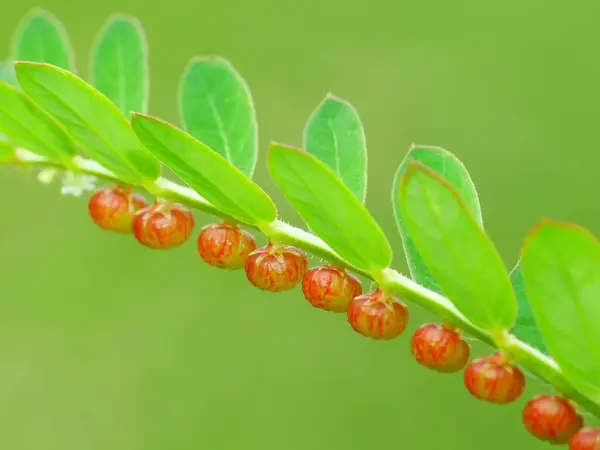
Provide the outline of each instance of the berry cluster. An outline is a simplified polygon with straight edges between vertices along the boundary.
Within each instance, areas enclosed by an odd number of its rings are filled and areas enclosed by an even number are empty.
[[[360,281],[344,269],[330,265],[319,266],[309,270],[306,256],[299,248],[270,242],[259,249],[252,234],[224,221],[203,227],[197,239],[197,251],[201,258],[211,266],[229,270],[245,269],[247,279],[255,286],[263,291],[276,292],[291,290],[300,283],[304,297],[313,307],[336,313],[346,313],[348,324],[359,334],[377,340],[389,340],[398,337],[406,328],[409,316],[408,308],[402,301],[379,289],[363,294]],[[478,358],[469,363],[470,347],[457,330],[445,324],[424,324],[415,331],[410,342],[411,351],[418,364],[441,373],[453,373],[463,370],[463,382],[469,393],[477,399],[496,404],[507,404],[516,400],[522,395],[525,385],[524,375],[501,350],[488,357]],[[132,233],[141,244],[153,249],[168,249],[180,246],[190,237],[194,224],[193,215],[180,204],[157,201],[150,205],[128,188],[115,187],[98,190],[90,199],[88,207],[91,218],[100,228],[121,233]],[[551,396],[541,395],[529,401],[523,409],[522,420],[526,430],[536,438],[554,444],[569,444],[569,450],[600,450],[600,428],[583,428],[583,419],[568,400],[558,395]]]

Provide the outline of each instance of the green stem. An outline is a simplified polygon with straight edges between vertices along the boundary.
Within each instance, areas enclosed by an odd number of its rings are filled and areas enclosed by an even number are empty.
[[[278,220],[263,227],[242,223],[241,225],[260,231],[272,239],[285,244],[292,245],[377,282],[381,288],[390,293],[420,306],[435,314],[446,323],[460,330],[465,334],[505,351],[513,360],[534,376],[553,385],[557,391],[574,401],[600,419],[600,405],[575,389],[566,379],[556,362],[511,334],[505,333],[499,338],[473,324],[445,297],[418,284],[394,270],[389,268],[373,274],[350,265],[339,256],[324,242],[312,234]],[[150,186],[144,186],[152,195],[183,204],[191,208],[206,212],[234,223],[241,223],[225,214],[193,190],[163,178],[160,178]],[[17,152],[14,163],[23,166],[42,166],[77,171],[113,182],[122,183],[120,179],[94,161],[77,157],[69,168],[29,152]]]

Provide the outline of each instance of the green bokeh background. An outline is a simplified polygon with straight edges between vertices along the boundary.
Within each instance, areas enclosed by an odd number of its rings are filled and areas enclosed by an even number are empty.
[[[33,173],[5,168],[0,171],[0,232],[2,294],[0,312],[0,447],[9,450],[71,450],[246,449],[250,450],[401,449],[547,449],[528,436],[519,423],[524,399],[504,408],[481,403],[466,395],[460,375],[440,376],[417,366],[408,352],[409,333],[432,316],[413,307],[410,326],[405,335],[389,343],[369,341],[352,332],[342,317],[310,309],[299,291],[276,295],[259,292],[248,285],[242,273],[226,273],[202,264],[192,243],[164,254],[143,248],[130,238],[96,230],[87,217],[85,200],[59,196],[58,185],[41,186]],[[42,6],[60,17],[74,41],[79,71],[87,77],[87,57],[93,36],[111,12],[136,14],[147,30],[151,59],[151,114],[176,122],[176,82],[190,56],[218,54],[230,59],[251,85],[259,117],[263,151],[271,139],[300,146],[302,127],[313,108],[330,91],[354,103],[365,124],[369,149],[368,206],[393,244],[396,268],[405,270],[400,240],[392,217],[390,195],[394,171],[412,142],[447,147],[466,163],[479,190],[486,226],[508,266],[514,265],[524,233],[542,216],[575,221],[597,232],[600,226],[597,210],[600,102],[599,27],[600,4],[594,0],[580,0],[572,4],[545,0],[392,2],[388,0],[278,2],[271,0],[221,2],[110,0],[100,2],[49,0],[40,4],[3,1],[0,22],[0,58],[18,21],[32,6]],[[278,202],[282,218],[300,223],[267,176],[262,152],[256,178]],[[550,391],[530,379],[527,394]],[[212,218],[198,215],[198,229]],[[490,350],[475,344],[476,355]]]

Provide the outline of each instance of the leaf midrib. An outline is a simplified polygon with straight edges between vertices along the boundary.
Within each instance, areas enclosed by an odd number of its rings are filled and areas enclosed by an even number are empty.
[[[472,278],[460,258],[458,258],[453,245],[448,245],[450,242],[446,233],[442,233],[445,246],[450,252],[452,257],[456,263],[456,265],[461,273],[463,280],[468,280],[467,285],[472,293],[476,293],[477,289],[471,284]],[[492,326],[494,323],[494,315],[479,302],[479,295],[474,295],[476,301],[471,305],[473,306],[482,308],[486,317]],[[427,205],[431,205],[431,198],[427,193],[427,188],[423,187],[421,181],[416,181],[423,196],[427,198]],[[444,230],[437,214],[430,208],[428,208],[435,221],[436,227],[440,230]],[[458,207],[461,211],[463,209],[459,203]],[[453,199],[458,202],[454,195],[452,195]]]
[[[314,203],[318,203],[320,207],[320,211],[325,213],[331,220],[328,222],[331,224],[336,224],[336,228],[345,231],[345,229],[338,226],[338,221],[336,217],[332,214],[329,206],[323,202],[320,196],[314,194],[310,188],[311,184],[306,182],[306,180],[299,171],[295,170],[291,163],[284,154],[284,157],[280,159],[286,164],[289,171],[295,174],[297,178],[301,180],[303,185],[304,185],[308,188],[307,191],[311,193],[313,197],[318,200]],[[345,233],[339,233],[343,235],[347,242],[352,243],[356,240],[352,236],[348,237],[349,236]],[[360,255],[365,252],[356,252],[356,249],[353,248],[353,253]],[[368,261],[363,260],[363,263]],[[301,216],[305,216],[302,213]],[[365,264],[366,266],[371,264]]]
[[[127,167],[132,170],[134,175],[140,175],[136,168],[125,158],[121,154],[115,147],[111,146],[108,140],[100,133],[95,129],[97,128],[91,126],[88,121],[75,111],[76,110],[66,103],[57,95],[52,91],[48,89],[36,79],[35,74],[29,79],[55,99],[82,122],[86,125],[88,131],[90,131],[102,141],[112,152],[120,161],[124,162]]]
[[[335,170],[339,177],[346,183],[346,181],[342,175],[341,170],[341,165],[338,139],[336,131],[333,126],[331,117],[328,117],[327,124],[332,134],[333,140],[333,146],[335,162]]]
[[[263,217],[258,217],[252,214],[252,210],[248,210],[244,207],[245,205],[240,206],[238,201],[228,195],[229,190],[223,190],[213,183],[211,179],[205,175],[202,171],[198,170],[189,164],[176,153],[169,150],[169,146],[165,145],[162,139],[157,136],[151,129],[144,124],[144,119],[142,119],[137,122],[141,124],[145,131],[149,133],[159,145],[168,150],[162,154],[169,154],[170,157],[180,162],[180,165],[192,170],[186,170],[186,172],[197,173],[211,189],[227,194],[223,196],[227,198],[247,217],[240,217],[241,214],[229,212],[230,215],[235,216],[240,220],[252,222],[262,221]],[[186,136],[182,135],[183,138],[189,140]],[[196,145],[195,141],[191,141],[194,146]],[[175,132],[179,133],[174,127]],[[190,185],[195,184],[191,181]],[[200,191],[199,195],[203,195]]]
[[[120,111],[124,114],[128,114],[129,112],[125,110],[126,104],[125,94],[126,86],[123,84],[126,84],[124,77],[124,73],[123,54],[122,47],[119,42],[117,42],[115,51],[116,53],[118,76],[117,83],[118,95],[120,107]]]
[[[216,124],[220,134],[223,140],[225,156],[230,163],[235,165],[235,162],[232,160],[231,153],[229,138],[225,131],[225,129],[223,121],[219,111],[216,105],[213,96],[209,93],[211,92],[208,88],[206,82],[203,77],[199,77],[199,81],[202,86],[204,91],[207,93],[206,98],[209,105],[213,112],[215,119]]]

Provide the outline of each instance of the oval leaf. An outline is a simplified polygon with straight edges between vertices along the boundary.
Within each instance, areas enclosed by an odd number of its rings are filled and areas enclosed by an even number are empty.
[[[443,293],[441,288],[436,281],[420,255],[409,232],[399,204],[400,199],[398,191],[401,185],[400,181],[406,172],[411,162],[415,161],[430,169],[447,181],[456,191],[463,201],[468,210],[479,226],[483,229],[483,222],[479,200],[475,187],[467,170],[460,160],[448,151],[440,147],[412,145],[407,155],[400,165],[396,173],[392,198],[393,208],[397,226],[400,232],[409,270],[413,280],[425,287],[439,293]]]
[[[165,122],[155,118],[134,113],[132,123],[134,130],[150,152],[185,182],[216,207],[231,216],[245,223],[261,226],[272,222],[276,219],[276,207],[264,191],[219,154],[188,134]]]
[[[92,61],[90,75],[91,83],[117,106],[124,115],[128,116],[132,112],[147,113],[149,84],[147,45],[143,28],[137,19],[119,15],[115,15],[109,19],[97,36],[92,53]]]
[[[520,262],[511,270],[510,277],[517,303],[517,317],[515,325],[511,331],[516,337],[537,349],[543,353],[549,355],[548,351],[538,327],[525,290]]]
[[[600,317],[600,243],[588,230],[575,225],[546,219],[539,222],[527,238],[523,247],[520,263],[525,287],[535,319],[550,353],[562,369],[566,377],[576,388],[596,401],[600,401],[600,329],[597,322]]]
[[[69,38],[62,24],[55,16],[44,10],[36,8],[24,17],[13,36],[11,56],[14,61],[21,61],[38,62],[51,64],[73,72],[75,71],[74,62],[74,57]]]
[[[425,263],[446,295],[466,317],[479,327],[493,331],[498,331],[512,327],[516,317],[516,303],[507,272],[493,244],[470,213],[464,202],[450,184],[433,171],[414,161],[410,163],[400,182],[398,205],[408,231]]]
[[[248,177],[252,176],[256,164],[258,140],[257,124],[253,100],[246,82],[228,61],[219,57],[208,57],[204,58],[195,58],[187,65],[181,80],[179,92],[179,108],[184,129],[193,136],[224,157]]]
[[[0,81],[0,131],[14,144],[46,158],[51,161],[70,165],[76,153],[76,145],[57,121],[38,106],[28,97],[18,90]]]
[[[364,270],[374,272],[387,268],[391,262],[391,248],[381,229],[358,198],[340,180],[330,168],[314,156],[300,150],[274,143],[269,150],[267,163],[269,171],[276,184],[309,227],[342,258],[354,266]]]
[[[332,169],[348,187],[357,198],[364,202],[366,196],[367,178],[366,168],[367,164],[366,141],[364,130],[357,112],[348,102],[329,94],[321,103],[312,114],[304,131],[304,147],[306,151],[314,155]]]
[[[160,164],[143,146],[125,118],[116,107],[104,96],[75,75],[51,65],[31,63],[17,63],[16,68],[18,80],[24,91],[38,104],[55,117],[67,130],[84,152],[128,183],[133,184],[142,184],[156,180],[160,175]]]

